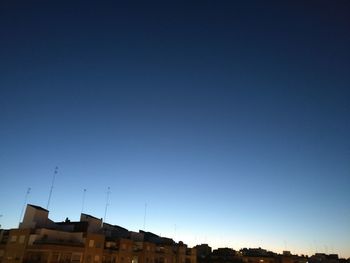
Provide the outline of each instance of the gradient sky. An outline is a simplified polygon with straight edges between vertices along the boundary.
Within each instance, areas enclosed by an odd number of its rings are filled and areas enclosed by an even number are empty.
[[[82,209],[83,189],[87,189],[84,211],[97,217],[104,217],[107,187],[111,189],[106,221],[137,231],[143,228],[145,208],[147,202],[145,229],[193,245],[206,242],[215,247],[229,246],[237,250],[243,247],[261,247],[279,252],[285,249],[297,254],[318,252],[338,253],[345,258],[350,256],[350,1],[231,1],[142,1],[97,1],[9,1],[0,2],[0,223],[3,228],[17,228],[27,188],[32,187],[27,202],[46,207],[55,166],[59,166],[50,204],[50,218],[59,221],[66,219],[78,220]]]

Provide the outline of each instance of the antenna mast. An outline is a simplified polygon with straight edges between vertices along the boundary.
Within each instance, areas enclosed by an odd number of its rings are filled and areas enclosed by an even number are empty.
[[[145,203],[144,214],[143,226],[143,230],[145,231],[146,219],[147,205],[147,203]]]
[[[52,193],[54,186],[55,179],[56,175],[58,172],[58,168],[56,165],[54,172],[51,186],[48,200],[46,208],[48,210],[52,194]]]
[[[81,212],[82,214],[84,210],[85,198],[86,193],[87,189],[83,189],[83,194],[82,203],[82,207]]]
[[[25,206],[27,202],[28,196],[30,193],[31,188],[29,187],[28,187],[26,192],[23,206],[21,212],[19,220],[19,225],[21,221],[21,220],[23,216]]]
[[[110,187],[108,187],[107,190],[107,194],[106,203],[104,217],[103,222],[107,221],[106,220],[107,209],[109,205],[109,199],[110,191]]]

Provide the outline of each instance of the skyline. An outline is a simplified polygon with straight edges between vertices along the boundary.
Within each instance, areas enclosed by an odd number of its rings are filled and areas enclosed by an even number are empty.
[[[187,246],[182,240],[175,241],[173,236],[161,236],[146,230],[145,226],[137,231],[131,231],[125,227],[108,222],[103,218],[99,218],[85,213],[83,207],[78,221],[71,221],[71,219],[67,217],[63,220],[58,222],[52,221],[49,216],[50,211],[46,208],[32,204],[27,203],[24,208],[25,212],[24,214],[22,210],[22,219],[17,229],[15,228],[9,229],[8,232],[22,229],[26,229],[35,222],[39,224],[32,229],[43,229],[48,228],[54,231],[57,231],[57,227],[61,224],[67,224],[71,226],[80,225],[76,223],[87,222],[92,225],[90,231],[96,231],[101,235],[106,235],[111,232],[103,232],[103,230],[109,229],[109,230],[113,229],[116,231],[114,236],[115,240],[121,239],[128,240],[135,240],[132,238],[133,234],[140,233],[147,233],[154,237],[163,238],[169,242],[175,244],[181,244]],[[348,260],[350,259],[338,257],[338,254],[316,252],[312,255],[299,254],[293,254],[287,250],[283,250],[282,253],[277,253],[273,251],[266,250],[260,247],[256,248],[247,247],[236,250],[227,246],[225,247],[219,247],[213,250],[227,249],[238,252],[244,250],[248,251],[253,250],[254,252],[243,254],[242,255],[263,257],[269,255],[270,257],[274,257],[278,255],[288,256],[297,256],[303,258],[307,258],[318,255],[337,256],[336,258]],[[46,216],[41,213],[41,217],[46,217],[46,221],[42,221],[38,220],[39,216],[33,221],[32,216],[35,210],[47,212]],[[197,244],[192,248],[196,248],[199,246],[203,246],[207,249],[208,248],[213,249],[206,243],[200,243],[202,244]],[[124,232],[124,237],[116,238],[118,230]],[[206,253],[202,251],[203,254],[197,252],[197,258],[202,258]],[[69,231],[60,229],[58,231],[70,233]],[[109,190],[108,188],[107,197],[108,201]],[[31,208],[29,212],[27,207]],[[83,230],[81,227],[80,231],[75,232],[79,232]],[[52,235],[51,239],[55,240]],[[83,192],[87,192],[85,188]],[[41,222],[47,222],[43,224],[43,226]],[[118,235],[122,235],[120,231]],[[89,221],[90,218],[94,221]],[[255,251],[260,249],[260,252]],[[271,251],[274,254],[269,254]],[[27,194],[28,196],[29,191],[28,189]],[[129,236],[125,233],[128,232]],[[96,226],[100,226],[97,229]],[[89,231],[87,228],[85,231]]]
[[[192,246],[205,242],[214,247],[261,247],[278,252],[285,250],[298,254],[332,251],[346,258],[350,258],[350,120],[350,34],[350,4],[346,1],[319,1],[299,2],[251,1],[240,3],[189,2],[167,3],[159,1],[145,3],[60,1],[27,3],[4,1],[0,4],[0,104],[0,177],[2,188],[0,192],[0,225],[4,228],[17,227],[27,188],[32,188],[27,202],[46,207],[55,166],[59,167],[49,207],[51,217],[58,222],[67,216],[73,220],[78,218],[82,207],[83,189],[87,189],[85,199],[85,213],[104,218],[107,190],[110,186],[110,199],[106,220],[136,231],[143,228],[146,202],[146,229],[154,233],[181,239]]]

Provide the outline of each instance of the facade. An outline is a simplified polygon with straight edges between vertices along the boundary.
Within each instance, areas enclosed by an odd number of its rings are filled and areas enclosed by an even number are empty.
[[[188,247],[181,242],[177,243],[171,239],[158,236],[152,233],[143,231],[137,232],[131,232],[124,228],[104,223],[102,220],[86,214],[82,214],[79,222],[70,222],[67,218],[65,222],[53,222],[48,217],[49,211],[38,206],[32,205],[27,205],[23,221],[17,229],[5,230],[1,230],[0,235],[0,263],[196,263],[196,250]]]

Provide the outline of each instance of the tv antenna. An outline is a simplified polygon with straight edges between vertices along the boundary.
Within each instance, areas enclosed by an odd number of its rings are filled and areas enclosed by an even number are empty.
[[[110,188],[109,186],[107,189],[107,191],[106,204],[105,209],[103,222],[107,221],[106,220],[107,209],[109,205]]]
[[[58,172],[58,167],[56,166],[54,171],[53,176],[52,182],[50,190],[47,204],[46,208],[48,211],[50,202],[52,194],[52,193],[54,186],[55,179],[56,175]]]
[[[84,210],[85,201],[85,197],[87,189],[83,189],[82,205],[81,212],[82,214]]]
[[[146,217],[147,207],[147,203],[145,203],[144,209],[144,213],[143,228],[144,232],[145,231],[146,221]]]
[[[19,225],[21,221],[23,216],[25,205],[26,207],[27,200],[30,193],[31,189],[32,188],[28,187],[26,192],[24,201],[20,216],[19,221]]]

